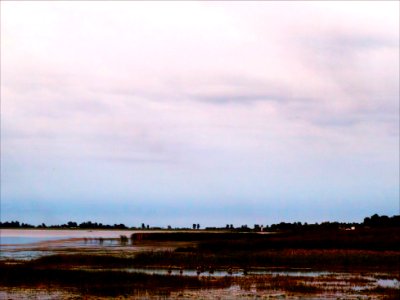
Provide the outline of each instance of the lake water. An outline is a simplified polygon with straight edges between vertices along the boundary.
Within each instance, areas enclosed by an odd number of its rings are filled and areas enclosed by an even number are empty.
[[[35,237],[24,237],[16,236],[18,237],[12,236],[1,236],[0,239],[0,245],[16,245],[29,244],[41,242],[45,241],[56,240],[60,238],[58,237],[49,237],[45,238]]]
[[[333,272],[321,271],[317,272],[308,270],[285,270],[279,271],[273,270],[269,268],[259,268],[255,269],[248,270],[247,275],[264,275],[287,276],[302,276],[311,277],[333,275]],[[169,273],[167,268],[126,268],[125,271],[133,273],[141,273],[163,275],[169,274],[172,275],[197,276],[197,270],[193,269],[184,269],[172,268]],[[198,275],[205,276],[221,277],[228,276],[245,276],[242,269],[233,269],[231,273],[228,273],[228,270],[224,269],[216,269],[211,274],[207,271],[202,272]]]
[[[118,238],[122,235],[129,236],[134,233],[140,232],[141,231],[125,230],[64,230],[30,229],[0,229],[0,245],[9,244],[16,244],[36,242],[41,242],[51,240],[61,239],[80,238]]]
[[[62,251],[63,249],[72,248],[77,250],[83,248],[99,248],[103,249],[107,247],[116,247],[121,246],[118,239],[122,235],[129,237],[134,233],[141,232],[130,230],[75,230],[31,229],[0,229],[0,259],[30,259]]]

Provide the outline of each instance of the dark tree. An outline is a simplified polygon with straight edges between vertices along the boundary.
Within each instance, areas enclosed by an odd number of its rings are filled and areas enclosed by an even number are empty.
[[[72,228],[78,227],[78,224],[75,222],[70,221],[67,223],[67,227]]]

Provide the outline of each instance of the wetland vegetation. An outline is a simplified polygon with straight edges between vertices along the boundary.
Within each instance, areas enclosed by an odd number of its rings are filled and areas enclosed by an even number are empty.
[[[79,238],[82,247],[52,248],[42,243],[39,250],[44,253],[33,259],[20,259],[9,257],[0,261],[0,296],[11,298],[23,298],[28,292],[38,298],[44,293],[53,298],[77,298],[81,297],[108,298],[120,297],[137,298],[247,298],[284,296],[290,298],[303,297],[309,299],[357,297],[361,299],[398,299],[400,295],[400,238],[399,225],[382,226],[379,222],[368,226],[357,226],[355,230],[345,230],[350,227],[322,226],[286,226],[286,230],[281,229],[271,232],[227,230],[200,230],[180,231],[127,231],[118,237]]]

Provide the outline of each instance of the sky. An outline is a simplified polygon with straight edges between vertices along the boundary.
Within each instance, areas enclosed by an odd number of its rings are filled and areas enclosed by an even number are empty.
[[[289,1],[223,2],[49,1],[1,1],[1,219],[33,223],[60,224],[71,220],[79,222],[88,220],[110,224],[121,223],[134,227],[144,223],[152,226],[190,226],[195,223],[205,226],[270,224],[282,222],[362,221],[367,215],[399,215],[399,1]]]

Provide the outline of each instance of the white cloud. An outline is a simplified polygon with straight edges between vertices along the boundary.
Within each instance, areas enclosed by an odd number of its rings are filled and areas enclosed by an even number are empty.
[[[267,199],[278,193],[292,200],[315,183],[321,191],[331,188],[339,195],[357,195],[358,189],[372,187],[392,193],[399,176],[393,168],[398,162],[396,151],[398,144],[399,39],[397,2],[292,2],[172,2],[168,3],[150,2],[35,2],[2,2],[1,33],[2,159],[6,161],[4,172],[6,196],[17,198],[19,185],[26,185],[26,197],[31,192],[39,199],[44,193],[50,197],[58,190],[68,190],[68,182],[73,186],[73,197],[96,195],[96,179],[102,183],[101,190],[108,195],[116,191],[121,199],[132,193],[162,200],[178,195],[182,199],[194,194],[202,195],[210,201],[213,194],[228,201],[229,197]],[[58,165],[60,178],[49,191],[29,177],[39,174],[42,181],[50,176],[44,171]],[[82,182],[74,178],[74,167],[82,173]],[[359,179],[353,188],[348,186],[349,176]],[[287,182],[293,182],[293,192],[282,188]],[[163,186],[158,193],[152,190],[157,182]],[[99,175],[103,167],[114,176]],[[124,184],[132,186],[122,192]]]

